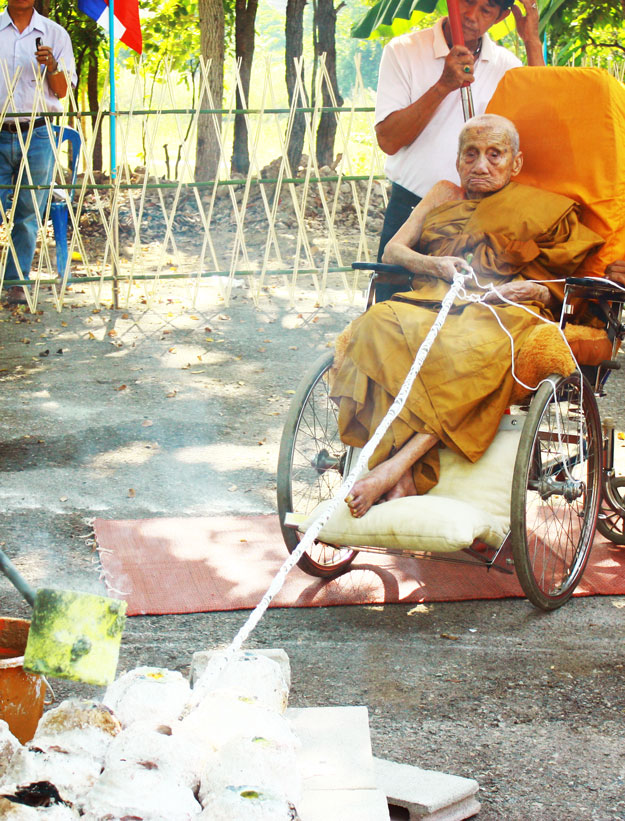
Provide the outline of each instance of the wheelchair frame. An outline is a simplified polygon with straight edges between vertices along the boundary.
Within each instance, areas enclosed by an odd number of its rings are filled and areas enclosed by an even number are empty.
[[[515,569],[524,593],[533,604],[544,611],[559,608],[569,599],[581,579],[589,557],[596,529],[615,544],[625,545],[625,477],[617,477],[614,466],[614,425],[610,419],[601,422],[597,399],[603,394],[608,373],[620,367],[615,358],[620,340],[625,339],[625,325],[622,320],[625,292],[606,280],[591,278],[568,278],[562,311],[564,324],[573,317],[573,300],[587,299],[601,317],[613,344],[612,358],[593,368],[582,366],[567,378],[555,373],[536,390],[528,404],[520,407],[521,413],[508,417],[511,426],[524,419],[515,463],[511,499],[511,524],[509,533],[497,549],[476,542],[451,555],[380,547],[339,547],[317,541],[299,560],[299,568],[312,575],[331,579],[346,572],[359,552],[371,552],[474,564],[511,574]],[[277,490],[280,523],[287,548],[291,553],[299,544],[298,524],[321,502],[332,497],[351,468],[352,450],[341,442],[338,433],[338,409],[330,398],[327,375],[333,361],[333,350],[322,355],[303,376],[291,402],[282,437],[278,467]],[[353,268],[373,271],[366,299],[368,309],[374,303],[377,283],[405,284],[409,271],[380,263],[354,263]]]

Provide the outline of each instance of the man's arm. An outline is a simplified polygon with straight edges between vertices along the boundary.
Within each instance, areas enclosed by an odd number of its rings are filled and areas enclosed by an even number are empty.
[[[443,71],[439,80],[424,93],[418,100],[406,107],[393,112],[375,126],[377,140],[381,150],[388,155],[393,155],[403,147],[411,144],[421,133],[430,121],[439,105],[448,94],[460,88],[466,82],[473,82],[474,78],[473,72],[474,62],[473,56],[467,48],[455,45],[446,57]],[[469,68],[471,72],[464,72],[465,67]]]
[[[46,80],[51,91],[61,100],[67,94],[68,86],[66,77],[54,56],[52,47],[47,45],[40,45],[36,52],[36,58],[38,63],[45,66],[46,70]]]
[[[65,74],[61,70],[60,73],[47,75],[47,81],[50,88],[57,98],[61,99],[65,97],[68,90],[68,86]]]
[[[525,46],[527,58],[527,64],[530,66],[545,66],[543,47],[539,34],[539,14],[536,0],[521,0],[525,11],[525,15],[517,5],[513,5],[511,10],[515,20],[518,33]]]

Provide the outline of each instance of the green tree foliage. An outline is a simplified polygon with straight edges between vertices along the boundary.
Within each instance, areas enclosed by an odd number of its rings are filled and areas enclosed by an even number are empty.
[[[158,73],[164,61],[169,61],[173,69],[184,73],[188,71],[194,72],[199,61],[200,45],[200,34],[198,24],[198,0],[189,0],[185,3],[178,0],[144,0],[141,5],[142,13],[141,18],[143,38],[143,54],[146,69],[154,74]]]
[[[382,42],[378,39],[360,40],[350,37],[350,31],[354,23],[363,14],[363,6],[361,0],[349,0],[337,19],[337,70],[339,86],[344,96],[350,97],[356,80],[356,56],[360,55],[360,70],[365,87],[373,89],[377,88],[377,79],[382,50]]]
[[[550,53],[554,57],[553,61],[561,65],[572,61],[579,63],[584,56],[605,58],[609,55],[622,59],[625,54],[625,2],[621,0],[577,0],[573,2],[562,0],[538,0],[541,14],[541,33],[546,32]]]
[[[198,0],[141,0],[141,21],[143,36],[144,59],[146,71],[156,74],[162,66],[163,61],[167,60],[175,71],[196,73],[199,64],[200,48],[200,31],[198,23]],[[226,53],[232,53],[234,48],[235,0],[223,0],[226,35]]]
[[[192,106],[197,103],[197,85],[200,63],[200,30],[198,24],[198,0],[189,0],[185,3],[178,0],[144,0],[141,5],[142,13],[141,21],[142,25],[143,49],[142,70],[146,79],[145,88],[146,97],[145,102],[146,107],[150,108],[155,90],[154,79],[162,74],[163,65],[168,64],[192,93]],[[131,51],[127,54],[130,61],[135,60]]]
[[[377,75],[383,46],[379,39],[357,40],[350,36],[351,27],[357,18],[362,15],[363,7],[361,0],[347,0],[337,17],[336,41],[337,59],[337,71],[341,95],[350,98],[356,77],[355,56],[360,54],[361,70],[365,86],[375,90],[377,84]],[[285,15],[265,0],[260,1],[257,22],[257,47],[260,54],[271,56],[272,60],[283,60],[285,45]],[[313,58],[312,39],[312,3],[307,3],[304,21],[304,55],[307,63],[312,63]]]
[[[43,4],[42,11],[48,16],[67,30],[71,39],[77,66],[78,82],[78,88],[87,81],[87,73],[90,59],[98,54],[106,38],[104,30],[94,21],[79,10],[76,0],[50,0],[49,5]]]

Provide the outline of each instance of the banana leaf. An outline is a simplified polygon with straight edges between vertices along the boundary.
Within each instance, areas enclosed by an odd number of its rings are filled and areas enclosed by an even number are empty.
[[[399,18],[409,20],[414,11],[419,11],[425,14],[431,14],[439,4],[439,0],[379,0],[376,4],[369,8],[362,18],[353,25],[350,33],[352,38],[367,39],[380,26],[391,26],[394,19]],[[541,38],[547,29],[551,18],[567,0],[538,0],[540,14],[539,31]],[[507,28],[511,28],[509,21]]]
[[[381,25],[390,26],[395,18],[401,18],[409,20],[414,11],[419,11],[423,13],[432,13],[438,4],[438,0],[380,0],[368,10],[365,15],[353,25],[350,33],[352,38],[366,39]]]

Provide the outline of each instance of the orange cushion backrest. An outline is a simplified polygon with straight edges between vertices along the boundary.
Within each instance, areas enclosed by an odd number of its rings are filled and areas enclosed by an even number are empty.
[[[602,276],[608,263],[625,257],[625,86],[601,68],[522,67],[506,72],[500,83],[486,111],[505,116],[514,122],[519,132],[525,162],[517,181],[568,196],[582,204],[581,220],[605,239],[604,245],[588,257],[577,274]]]

